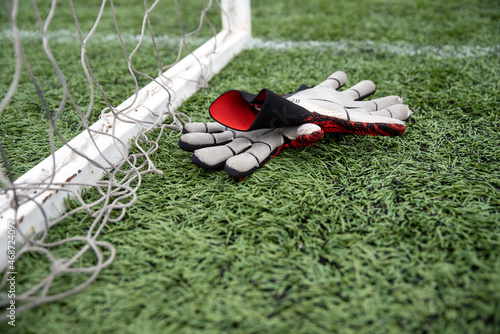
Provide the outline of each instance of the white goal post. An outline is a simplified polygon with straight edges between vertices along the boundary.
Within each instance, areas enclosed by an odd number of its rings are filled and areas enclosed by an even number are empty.
[[[62,215],[66,209],[65,200],[68,194],[80,194],[86,185],[99,180],[105,173],[97,166],[103,166],[108,170],[127,157],[131,139],[140,134],[141,128],[149,128],[162,122],[168,115],[165,111],[167,107],[172,110],[179,106],[200,88],[200,82],[205,82],[218,72],[237,54],[243,49],[244,45],[251,37],[250,0],[221,0],[222,18],[222,30],[216,35],[158,77],[116,108],[117,110],[128,109],[118,117],[103,117],[68,143],[27,172],[13,183],[17,186],[17,195],[28,199],[21,202],[16,209],[14,192],[9,190],[0,194],[0,269],[5,269],[7,265],[7,246],[13,225],[20,233],[16,233],[16,246],[24,242],[24,235],[39,234],[47,229],[47,222]],[[47,185],[43,191],[30,189],[22,185],[37,184],[36,189],[42,189]],[[129,117],[134,121],[126,121]],[[168,86],[168,91],[163,88]]]

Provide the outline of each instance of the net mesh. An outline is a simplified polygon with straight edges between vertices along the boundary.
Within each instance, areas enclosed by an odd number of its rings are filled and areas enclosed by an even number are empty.
[[[5,267],[1,287],[1,306],[7,306],[12,299],[9,295],[12,273],[28,277],[30,270],[46,270],[45,278],[35,281],[26,278],[22,287],[16,286],[17,312],[76,293],[92,283],[103,269],[111,263],[116,255],[114,246],[100,238],[106,226],[120,221],[129,207],[135,202],[143,176],[151,173],[162,174],[150,158],[165,135],[175,136],[189,119],[187,115],[174,111],[170,102],[161,110],[151,110],[148,118],[135,119],[134,111],[150,97],[138,93],[147,82],[156,82],[156,89],[169,93],[169,101],[176,98],[169,78],[162,74],[180,61],[203,41],[215,35],[220,28],[221,4],[213,1],[143,1],[142,12],[131,18],[124,3],[115,4],[113,0],[85,1],[70,0],[63,4],[53,1],[32,1],[28,8],[25,2],[6,0],[6,6],[10,27],[2,32],[2,39],[9,40],[11,46],[3,51],[9,53],[13,63],[11,80],[0,103],[0,116],[6,119],[25,104],[35,104],[38,111],[42,130],[36,130],[44,137],[42,154],[51,153],[44,183],[13,182],[24,170],[16,165],[15,142],[12,138],[13,129],[1,127],[0,148],[3,164],[0,174],[3,200],[2,209],[11,208],[15,210],[15,216],[2,224],[9,224],[7,241],[15,243],[13,236],[27,238],[23,246],[7,251],[10,266]],[[61,192],[72,197],[65,204],[67,211],[59,217],[53,219],[41,209],[39,219],[43,221],[44,228],[29,235],[17,227],[23,221],[18,212],[20,208],[28,203],[41,206],[39,198],[48,191]],[[105,177],[95,182],[80,178],[70,185],[56,180],[57,168],[55,153],[61,147],[66,147],[73,157],[83,158]],[[50,228],[64,221],[67,217],[83,213],[91,218],[91,224],[82,229],[81,233],[58,241],[50,237]],[[129,154],[130,144],[115,134],[115,130],[122,124],[135,125],[141,130],[133,139],[134,154]],[[81,131],[89,137],[89,144],[97,151],[98,159],[73,146],[70,139]],[[76,280],[71,290],[61,291],[53,286],[58,277],[76,273],[84,274],[84,279]],[[98,136],[107,138],[122,158],[115,160],[110,159],[110,154],[100,149],[97,140]],[[31,257],[38,268],[19,268],[14,264],[22,256]],[[25,138],[35,160],[38,152],[38,138]],[[93,196],[84,196],[81,187],[92,190]],[[202,88],[207,82],[202,75],[196,84]],[[117,107],[116,101],[123,101],[125,94],[132,97]],[[75,62],[80,62],[79,73],[75,72]],[[25,88],[30,83],[30,96]],[[76,169],[74,177],[82,171]],[[61,258],[61,247],[65,256]]]

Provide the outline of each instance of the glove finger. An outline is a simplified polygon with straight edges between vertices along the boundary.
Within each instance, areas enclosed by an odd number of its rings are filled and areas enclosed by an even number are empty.
[[[346,84],[347,80],[347,75],[342,71],[337,71],[333,73],[332,73],[329,77],[318,85],[319,86],[326,86],[328,87],[336,90],[342,87]]]
[[[362,108],[368,111],[375,111],[383,109],[393,105],[402,104],[403,100],[403,99],[398,96],[388,96],[380,98],[366,101],[361,101],[357,102],[357,105]]]
[[[184,150],[189,151],[193,151],[202,148],[210,146],[226,144],[234,139],[234,132],[230,131],[223,131],[225,132],[213,133],[201,133],[197,132],[187,133],[181,136],[178,142],[179,147]]]
[[[271,158],[271,154],[265,151],[269,151],[263,146],[258,144],[258,148],[251,151],[248,151],[228,159],[225,165],[225,171],[233,178],[240,180],[246,177],[251,174],[257,169],[262,166]],[[267,156],[262,160],[257,157],[258,155]],[[261,154],[257,153],[261,152]]]
[[[284,143],[284,138],[279,129],[277,129],[265,135],[260,138],[259,141],[254,142],[250,148],[246,151],[230,158],[226,161],[225,170],[230,176],[236,179],[242,179],[249,175],[258,168],[265,164],[270,158],[276,154],[279,149]]]
[[[342,94],[349,96],[351,98],[356,101],[362,100],[367,97],[373,94],[376,90],[376,85],[370,80],[364,80],[349,88],[342,92]]]
[[[222,167],[228,159],[240,153],[248,148],[252,145],[252,141],[245,138],[238,138],[226,145],[206,147],[204,148],[198,149],[193,153],[192,158],[192,162],[196,165],[203,168],[210,169],[217,169]]]
[[[391,114],[386,108],[382,110],[380,114],[376,114],[377,111],[373,112],[369,112],[363,109],[348,109],[349,119],[348,117],[349,122],[366,123],[383,123],[400,124],[404,124],[404,122],[398,118],[394,117],[394,118],[389,115]],[[394,112],[395,114],[399,115],[399,112],[397,112],[398,107],[390,107]],[[409,107],[405,106],[406,110]]]
[[[226,146],[216,146],[214,147],[208,147],[200,149],[195,151],[191,157],[192,161],[196,166],[207,169],[216,169],[220,168],[225,165],[226,160],[233,156],[235,154]]]
[[[219,123],[215,122],[204,123],[198,122],[192,122],[194,123],[189,123],[185,124],[182,131],[184,134],[189,133],[197,132],[198,133],[207,133],[222,132],[226,130],[225,126]]]
[[[411,111],[407,105],[401,104],[396,104],[398,105],[393,105],[377,111],[370,112],[371,115],[378,116],[383,116],[404,121],[404,120],[408,119],[413,112]]]

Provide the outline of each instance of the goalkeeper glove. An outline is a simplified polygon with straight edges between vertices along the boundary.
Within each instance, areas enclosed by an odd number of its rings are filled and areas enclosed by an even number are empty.
[[[362,81],[348,89],[341,92],[336,90],[345,85],[347,78],[345,72],[338,71],[329,76],[326,80],[314,87],[302,90],[284,97],[278,95],[267,89],[263,89],[249,102],[249,93],[233,90],[222,95],[210,106],[210,115],[218,122],[233,129],[243,131],[249,131],[258,129],[300,125],[306,123],[311,123],[319,125],[325,133],[333,133],[394,136],[404,133],[405,129],[404,121],[410,116],[412,112],[407,105],[402,104],[402,99],[397,96],[389,96],[369,101],[360,101],[375,92],[376,86],[372,81],[366,80]]]

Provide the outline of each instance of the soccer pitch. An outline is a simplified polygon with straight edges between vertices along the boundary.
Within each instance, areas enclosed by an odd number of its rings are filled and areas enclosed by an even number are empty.
[[[241,183],[231,180],[224,171],[206,171],[191,164],[190,154],[177,148],[177,137],[163,136],[158,152],[151,158],[164,175],[144,175],[137,201],[119,223],[108,224],[100,239],[116,246],[116,258],[90,286],[76,295],[26,311],[18,317],[15,328],[0,322],[1,333],[337,333],[496,333],[500,327],[500,116],[500,7],[495,0],[432,1],[428,0],[286,1],[252,0],[253,41],[223,71],[179,109],[196,121],[211,121],[207,111],[212,101],[227,90],[238,89],[256,93],[263,87],[284,95],[302,84],[313,86],[338,69],[349,75],[348,86],[367,78],[377,83],[377,91],[371,98],[399,94],[415,113],[406,123],[408,131],[400,137],[329,136],[306,150],[285,150]],[[28,97],[19,113],[0,114],[0,133],[17,178],[49,153],[47,143],[36,138],[44,125]],[[86,233],[90,219],[82,213],[51,229],[51,240]],[[19,288],[44,275],[47,268],[38,266],[38,256],[24,257],[16,264],[31,275],[19,277]],[[120,74],[107,66],[110,55],[102,54],[103,74],[117,85],[112,97],[127,98],[132,92],[122,88]],[[51,287],[56,291],[66,291],[89,276],[83,274],[60,277]],[[1,48],[0,56],[6,69],[11,67],[13,55]],[[73,119],[66,119],[68,137],[81,131]],[[60,53],[72,43],[60,36]],[[10,78],[1,81],[2,91],[8,87]],[[2,30],[8,18],[1,12]],[[43,64],[33,70],[43,75]]]

